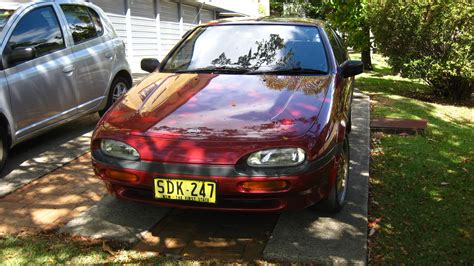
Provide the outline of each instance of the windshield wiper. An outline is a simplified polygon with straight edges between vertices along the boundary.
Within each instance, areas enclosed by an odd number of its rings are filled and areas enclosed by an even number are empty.
[[[176,73],[235,73],[240,74],[247,73],[249,69],[239,67],[225,66],[209,66],[207,67],[191,69],[179,70],[173,71]]]
[[[248,72],[247,74],[297,74],[329,74],[327,73],[329,72],[316,69],[308,68],[295,67],[293,68],[282,69],[266,70],[259,70]]]

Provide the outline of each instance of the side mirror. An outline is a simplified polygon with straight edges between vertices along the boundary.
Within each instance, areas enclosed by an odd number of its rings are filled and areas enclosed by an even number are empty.
[[[160,63],[157,59],[151,58],[145,58],[141,60],[141,69],[145,71],[150,73],[153,72],[159,67]]]
[[[349,60],[343,63],[340,68],[341,72],[341,75],[345,78],[351,77],[359,74],[363,73],[363,61]]]
[[[18,47],[14,49],[13,49],[8,56],[8,64],[12,65],[16,65],[16,64],[34,59],[36,56],[36,49],[33,47]]]

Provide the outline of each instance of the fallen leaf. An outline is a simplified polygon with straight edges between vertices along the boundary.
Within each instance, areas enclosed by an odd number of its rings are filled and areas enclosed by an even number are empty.
[[[404,255],[408,255],[408,253],[404,247],[402,245],[400,248],[402,252]]]
[[[105,243],[105,240],[102,244],[102,250],[112,255],[115,255],[115,253],[111,247]]]
[[[368,223],[368,227],[371,228],[376,228],[378,227],[378,223],[382,220],[382,218],[378,218]]]
[[[382,138],[384,137],[384,133],[382,132],[377,132],[373,133],[373,138],[377,140]]]
[[[369,231],[369,237],[373,236],[375,234],[376,230],[373,228],[372,227]]]

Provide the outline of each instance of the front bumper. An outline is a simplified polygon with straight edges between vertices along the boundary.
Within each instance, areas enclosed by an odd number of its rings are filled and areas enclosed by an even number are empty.
[[[93,163],[95,174],[104,181],[109,192],[118,198],[166,207],[197,209],[208,209],[224,211],[273,212],[303,209],[316,203],[327,196],[334,183],[336,172],[336,167],[339,154],[338,144],[331,151],[316,161],[308,162],[296,167],[267,169],[251,169],[244,166],[175,164],[139,161],[128,161],[109,157],[97,150],[93,151]],[[154,198],[153,187],[153,180],[158,177],[164,178],[199,179],[211,180],[217,182],[217,203],[213,204],[183,201],[173,201]],[[274,192],[251,192],[242,190],[239,184],[244,181],[274,181],[286,180],[289,185],[285,190]],[[115,170],[134,174],[139,177],[137,182],[126,182],[113,179],[106,175],[106,170]]]

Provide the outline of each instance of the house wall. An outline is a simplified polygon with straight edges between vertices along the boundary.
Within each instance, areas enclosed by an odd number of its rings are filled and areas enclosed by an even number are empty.
[[[102,8],[110,19],[119,37],[126,43],[128,60],[133,72],[143,72],[140,67],[140,63],[143,58],[155,58],[162,60],[164,57],[181,38],[184,33],[201,23],[207,22],[216,18],[216,11],[202,7],[199,1],[182,3],[178,1],[154,0],[88,0]]]
[[[233,11],[242,14],[249,16],[259,16],[263,15],[267,16],[269,15],[270,7],[269,0],[200,0],[207,4],[219,7]]]

